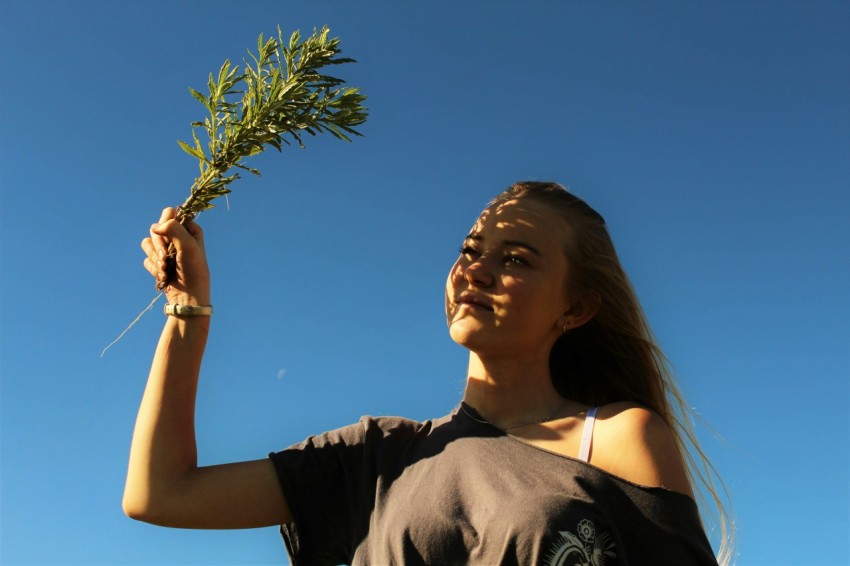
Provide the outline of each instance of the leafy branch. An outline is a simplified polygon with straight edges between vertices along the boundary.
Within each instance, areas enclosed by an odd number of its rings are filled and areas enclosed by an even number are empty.
[[[366,122],[367,111],[363,104],[365,97],[355,88],[343,88],[344,81],[323,73],[325,67],[353,62],[353,59],[340,57],[339,38],[328,38],[329,30],[326,26],[302,41],[297,29],[285,43],[279,26],[277,38],[264,39],[262,33],[258,38],[256,55],[249,50],[243,73],[227,59],[216,76],[209,75],[207,96],[190,87],[190,93],[206,108],[208,115],[204,120],[192,123],[192,145],[182,141],[177,142],[185,152],[198,159],[200,173],[191,186],[190,195],[177,209],[177,219],[185,225],[201,212],[213,208],[212,200],[231,192],[229,185],[240,177],[239,171],[231,172],[234,168],[260,175],[258,170],[245,165],[244,159],[262,153],[268,145],[278,150],[294,142],[304,148],[302,134],[317,135],[325,131],[339,139],[350,141],[349,135],[360,136],[354,128]],[[171,245],[166,258],[166,281],[157,283],[157,290],[162,291],[176,275],[175,249]],[[151,308],[163,293],[161,291],[126,329],[102,351],[101,357]],[[195,129],[203,129],[207,139],[206,148],[199,139]]]
[[[285,43],[279,26],[277,38],[264,39],[262,33],[258,39],[256,55],[249,51],[250,61],[246,59],[243,73],[227,59],[216,76],[209,74],[208,96],[190,88],[191,95],[207,108],[208,115],[204,120],[192,123],[193,144],[177,141],[185,152],[198,159],[200,173],[192,185],[189,198],[177,208],[177,218],[182,224],[191,221],[199,213],[214,207],[212,200],[231,192],[229,185],[241,176],[237,168],[259,176],[259,170],[245,165],[244,159],[262,152],[269,146],[281,151],[283,146],[294,142],[303,148],[303,134],[316,135],[325,131],[339,139],[350,141],[350,136],[362,135],[354,129],[366,121],[367,112],[363,104],[365,98],[357,88],[343,87],[345,81],[323,73],[326,67],[355,61],[340,56],[339,38],[329,38],[329,28],[325,27],[303,40],[297,29]],[[173,277],[175,266],[172,258],[166,269],[167,280],[156,285],[161,291]],[[202,128],[208,141],[204,147],[195,130]]]

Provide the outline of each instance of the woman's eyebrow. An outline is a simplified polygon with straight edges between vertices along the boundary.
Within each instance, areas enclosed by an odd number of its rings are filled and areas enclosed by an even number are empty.
[[[538,249],[531,245],[527,243],[517,240],[505,240],[501,243],[507,247],[521,247],[538,256],[542,255]],[[468,240],[472,240],[478,242],[485,240],[480,234],[471,233],[465,238]]]
[[[503,241],[504,246],[513,247],[521,247],[538,256],[542,255],[538,249],[531,245],[521,241],[513,240],[507,240]]]

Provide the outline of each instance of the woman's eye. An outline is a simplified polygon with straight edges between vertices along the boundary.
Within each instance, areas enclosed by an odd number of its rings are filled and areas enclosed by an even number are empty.
[[[530,265],[527,260],[521,256],[517,255],[507,255],[505,258],[505,262],[511,264],[526,266]]]
[[[463,245],[465,246],[461,246],[460,250],[459,250],[461,255],[466,256],[472,256],[477,254],[476,250],[472,247],[468,245]]]

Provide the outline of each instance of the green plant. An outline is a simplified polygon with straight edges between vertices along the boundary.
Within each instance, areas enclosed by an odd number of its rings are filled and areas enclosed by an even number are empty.
[[[259,171],[244,164],[244,159],[262,152],[269,146],[281,151],[283,146],[294,142],[303,147],[303,134],[316,135],[325,131],[339,139],[350,141],[349,135],[360,135],[354,128],[365,122],[367,115],[359,89],[343,87],[343,80],[323,73],[325,67],[353,62],[353,59],[340,57],[339,38],[330,38],[327,26],[303,40],[297,29],[285,43],[279,26],[277,38],[264,39],[263,34],[259,35],[256,54],[249,52],[250,60],[245,60],[244,73],[226,59],[216,76],[210,73],[207,96],[190,87],[190,92],[208,111],[208,117],[192,123],[193,144],[177,141],[185,152],[198,159],[200,172],[192,184],[189,197],[177,208],[177,218],[182,224],[191,221],[199,213],[214,207],[212,200],[231,192],[229,185],[240,176],[236,168],[258,175]],[[167,280],[156,285],[160,291],[174,275],[175,263],[170,252],[166,270]],[[206,147],[200,142],[195,129],[203,129],[207,139]]]
[[[329,38],[329,30],[326,26],[303,40],[297,29],[285,43],[280,26],[277,37],[265,40],[262,34],[258,37],[257,54],[249,52],[250,60],[245,60],[244,73],[226,59],[216,76],[210,73],[207,96],[190,87],[190,92],[208,111],[208,117],[192,123],[193,144],[177,141],[185,152],[198,159],[200,172],[192,184],[189,197],[177,208],[177,219],[185,225],[201,212],[214,207],[212,200],[231,192],[229,185],[240,176],[239,171],[231,172],[233,168],[259,175],[259,170],[246,166],[243,160],[264,151],[268,145],[280,151],[284,145],[291,145],[293,141],[303,148],[303,134],[316,135],[325,131],[339,139],[350,141],[349,135],[361,136],[354,128],[366,122],[367,111],[363,104],[365,98],[357,88],[343,88],[344,80],[322,73],[325,67],[353,62],[353,59],[340,57],[340,38]],[[157,290],[162,291],[174,276],[176,268],[173,245],[166,259],[166,281],[157,283]],[[161,291],[126,329],[102,351],[101,357],[163,296]],[[206,148],[200,141],[195,129],[203,129],[207,139]]]

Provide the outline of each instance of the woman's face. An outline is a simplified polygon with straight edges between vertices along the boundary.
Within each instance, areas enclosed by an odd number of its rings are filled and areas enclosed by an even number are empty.
[[[450,334],[456,342],[479,354],[520,357],[533,356],[548,356],[555,341],[562,332],[570,305],[567,290],[568,264],[565,251],[569,228],[566,222],[546,205],[529,199],[515,199],[492,206],[483,212],[464,241],[460,255],[449,273],[446,290],[446,310]]]

